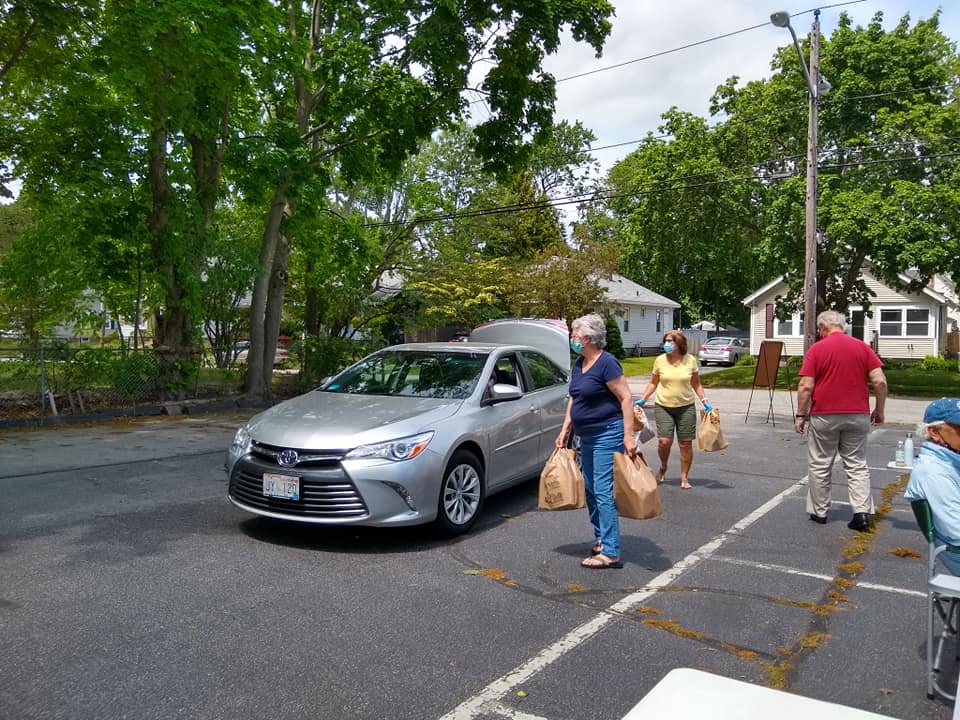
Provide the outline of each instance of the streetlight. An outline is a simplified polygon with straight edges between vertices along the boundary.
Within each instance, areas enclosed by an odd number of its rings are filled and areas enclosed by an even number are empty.
[[[814,10],[814,19],[810,35],[810,65],[808,70],[795,32],[790,22],[790,14],[785,11],[775,12],[769,17],[774,26],[789,29],[808,89],[809,99],[809,109],[807,153],[806,228],[804,293],[804,353],[816,342],[817,282],[817,192],[818,106],[820,95],[830,90],[830,84],[819,74],[819,10]]]

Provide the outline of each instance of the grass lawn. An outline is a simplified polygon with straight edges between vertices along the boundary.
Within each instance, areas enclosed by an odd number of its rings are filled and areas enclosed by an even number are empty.
[[[933,398],[945,396],[960,397],[960,372],[943,370],[925,370],[914,366],[905,368],[889,367],[884,369],[888,382],[889,394],[904,397],[929,397]],[[749,388],[753,386],[755,366],[739,365],[701,376],[704,387],[733,388]],[[781,367],[778,373],[778,385],[786,387],[787,383],[786,369]],[[795,389],[798,380],[796,370],[790,368],[790,387]]]
[[[626,377],[648,374],[652,372],[652,367],[656,356],[649,356],[645,357],[629,357],[620,361]]]

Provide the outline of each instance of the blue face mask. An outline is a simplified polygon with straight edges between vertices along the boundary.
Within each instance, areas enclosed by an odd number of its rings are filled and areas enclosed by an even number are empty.
[[[570,340],[570,347],[573,352],[579,354],[582,352],[583,346],[582,342],[575,340]]]
[[[675,343],[668,341],[663,343],[662,347],[665,353],[669,353],[673,352],[675,348]]]

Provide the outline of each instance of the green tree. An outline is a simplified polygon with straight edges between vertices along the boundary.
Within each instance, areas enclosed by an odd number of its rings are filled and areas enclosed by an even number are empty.
[[[505,257],[521,260],[529,259],[545,248],[553,245],[563,237],[556,210],[549,205],[549,196],[538,190],[529,172],[525,171],[514,175],[506,185],[495,185],[488,193],[480,195],[473,203],[478,207],[477,212],[483,213],[484,206],[490,208],[489,214],[482,214],[471,221],[471,229],[486,256]]]
[[[589,312],[605,313],[613,309],[606,306],[603,287],[598,282],[604,277],[608,277],[615,271],[620,250],[615,245],[593,241],[584,226],[578,226],[574,231],[577,247],[572,247],[565,242],[559,241],[541,251],[533,260],[518,267],[504,276],[503,283],[507,306],[511,315],[572,319]]]
[[[42,110],[43,106],[45,81],[54,69],[70,62],[78,47],[89,40],[99,4],[98,0],[75,0],[67,4],[56,0],[3,0],[0,4],[0,197],[13,197],[8,183],[14,178],[16,153],[14,149],[25,118]]]
[[[718,134],[701,118],[672,109],[664,114],[664,123],[659,130],[669,138],[649,136],[636,151],[612,168],[607,179],[608,205],[618,222],[617,234],[624,250],[620,265],[624,275],[667,296],[677,298],[694,316],[718,318],[723,323],[740,322],[746,313],[741,301],[751,287],[758,287],[770,273],[757,261],[745,262],[763,238],[762,214],[756,212],[762,205],[764,189],[760,183],[735,182],[735,177],[752,174],[752,169],[727,166]]]
[[[613,315],[605,314],[606,339],[607,343],[606,350],[621,360],[627,356],[623,346],[621,333],[615,317]]]
[[[843,15],[836,30],[821,43],[821,70],[834,87],[822,100],[819,116],[818,271],[818,310],[833,307],[844,312],[852,304],[870,305],[870,295],[859,272],[866,262],[885,283],[903,288],[902,272],[911,270],[915,279],[906,285],[918,291],[935,272],[957,273],[960,200],[956,184],[958,164],[953,152],[960,120],[960,107],[956,101],[959,63],[954,45],[939,31],[939,14],[912,24],[906,15],[889,32],[884,30],[879,12],[866,27],[856,27]],[[765,83],[752,83],[739,90],[729,83],[717,90],[713,109],[726,114],[725,131],[746,139],[739,146],[752,157],[787,157],[776,167],[764,168],[771,174],[795,175],[772,189],[764,206],[766,221],[758,255],[772,275],[786,273],[791,288],[781,304],[786,311],[801,304],[804,249],[804,169],[799,162],[806,149],[805,83],[796,56],[789,47],[781,49],[774,61],[775,75]],[[775,111],[778,106],[791,108],[789,112]]]
[[[163,385],[181,394],[200,341],[201,278],[215,233],[214,212],[223,192],[221,174],[237,101],[248,83],[252,65],[262,65],[262,29],[276,24],[273,6],[248,0],[226,4],[173,0],[160,4],[103,2],[89,19],[88,37],[66,38],[62,64],[50,67],[34,97],[35,112],[24,115],[13,149],[26,191],[49,213],[68,217],[79,257],[90,261],[80,265],[91,289],[122,304],[124,293],[114,289],[120,283],[138,287],[133,305],[140,303],[140,286],[157,289],[153,297],[155,348],[172,362],[161,364],[172,372]]]
[[[203,328],[217,367],[227,367],[235,358],[237,342],[247,336],[247,313],[242,304],[249,294],[257,268],[256,262],[261,218],[249,206],[240,206],[218,210],[216,220],[219,231],[213,239],[203,272],[201,289]]]
[[[46,214],[22,227],[14,239],[10,250],[0,258],[0,327],[18,331],[25,336],[33,347],[37,347],[42,336],[48,334],[59,324],[67,320],[79,320],[84,308],[83,299],[84,280],[70,269],[82,263],[73,244],[62,242],[61,233],[69,230],[70,217]]]
[[[557,193],[564,195],[580,195],[594,189],[593,175],[599,168],[599,164],[590,152],[590,147],[596,140],[595,134],[578,121],[572,124],[563,121],[554,125],[534,144],[528,167],[540,193],[552,196]]]
[[[593,213],[594,231],[618,234],[624,245],[623,271],[632,279],[682,301],[686,311],[724,323],[738,323],[745,317],[739,299],[778,274],[786,274],[790,287],[778,310],[790,311],[800,304],[803,276],[807,88],[793,46],[786,46],[773,57],[773,77],[739,87],[734,77],[716,89],[711,108],[716,124],[674,109],[664,113],[663,138],[651,137],[609,173],[606,213]],[[917,290],[935,273],[960,271],[958,163],[953,151],[960,121],[956,48],[940,33],[937,16],[911,24],[907,16],[887,32],[878,13],[867,27],[854,27],[846,16],[821,46],[821,70],[834,86],[820,109],[818,308],[847,309],[852,303],[869,307],[870,297],[859,272],[866,261],[885,283],[902,287],[901,273],[910,269],[915,279],[906,284]]]
[[[311,6],[288,0],[285,36],[279,48],[282,59],[261,69],[257,76],[262,98],[272,123],[266,151],[269,161],[257,172],[273,180],[260,256],[261,273],[255,282],[251,312],[251,358],[246,389],[256,396],[268,392],[270,375],[263,351],[272,346],[284,292],[289,254],[280,238],[293,237],[283,228],[299,210],[302,190],[311,183],[322,189],[335,173],[348,182],[397,176],[404,162],[434,131],[459,117],[464,111],[463,93],[471,70],[481,62],[487,69],[481,87],[492,115],[476,131],[476,149],[497,172],[518,165],[525,155],[522,136],[539,132],[550,125],[555,94],[553,78],[540,70],[544,55],[558,49],[561,28],[569,27],[573,38],[599,49],[610,28],[611,5],[605,0],[560,0],[550,5],[551,13],[531,12],[525,1],[512,0],[494,5],[476,0],[462,0],[441,4],[416,0],[316,3]]]

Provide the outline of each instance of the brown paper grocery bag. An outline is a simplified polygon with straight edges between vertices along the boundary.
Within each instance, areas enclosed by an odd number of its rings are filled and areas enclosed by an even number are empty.
[[[709,412],[701,411],[700,416],[700,426],[697,435],[697,443],[698,449],[704,452],[710,452],[722,450],[726,448],[728,444],[723,435],[720,426],[720,415],[718,410],[715,408]]]
[[[614,498],[618,515],[636,519],[652,519],[661,515],[662,508],[655,476],[640,452],[632,459],[622,453],[614,453]]]
[[[576,451],[568,448],[557,448],[548,460],[541,473],[540,480],[538,508],[550,510],[565,510],[585,507],[585,494],[583,477],[576,459]]]

